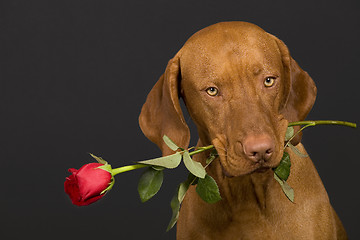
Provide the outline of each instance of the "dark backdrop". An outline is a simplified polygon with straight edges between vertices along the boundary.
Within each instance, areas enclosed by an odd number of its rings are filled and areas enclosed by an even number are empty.
[[[158,196],[144,204],[140,203],[137,193],[137,182],[141,171],[130,172],[116,177],[116,184],[112,191],[100,201],[88,207],[74,207],[63,191],[63,183],[69,167],[77,168],[92,160],[87,153],[91,152],[103,157],[116,167],[161,155],[157,147],[144,137],[138,126],[138,115],[149,91],[164,70],[167,62],[193,33],[207,26],[221,21],[238,20],[253,22],[283,40],[302,68],[309,72],[318,86],[318,99],[308,119],[332,119],[358,121],[360,116],[359,106],[360,24],[358,1],[259,1],[255,0],[191,1],[137,1],[133,0],[101,1],[0,1],[0,122],[1,189],[0,198],[0,233],[8,239],[100,239],[175,239],[175,231],[165,232],[171,213],[169,203],[177,185],[184,176],[184,170],[166,171],[164,185]],[[344,127],[321,126],[306,131],[303,141],[313,160],[325,185],[332,203],[343,222],[351,239],[360,238],[359,219],[360,210],[359,179],[359,131]]]

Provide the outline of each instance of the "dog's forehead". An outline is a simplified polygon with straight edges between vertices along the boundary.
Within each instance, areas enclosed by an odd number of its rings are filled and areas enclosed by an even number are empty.
[[[193,35],[186,43],[181,51],[181,59],[180,61],[183,74],[193,76],[197,78],[216,78],[225,77],[222,75],[238,73],[239,74],[249,73],[256,75],[263,71],[273,72],[277,70],[282,66],[281,61],[281,56],[280,51],[273,37],[260,28],[252,24],[242,23],[225,23],[214,25],[204,29]]]

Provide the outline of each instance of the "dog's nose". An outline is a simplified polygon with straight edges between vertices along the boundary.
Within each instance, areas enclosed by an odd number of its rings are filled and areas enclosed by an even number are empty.
[[[271,157],[273,153],[275,146],[274,142],[271,138],[270,136],[266,135],[254,136],[256,135],[249,135],[243,142],[243,150],[245,154],[248,158],[254,162],[264,161],[268,161]]]

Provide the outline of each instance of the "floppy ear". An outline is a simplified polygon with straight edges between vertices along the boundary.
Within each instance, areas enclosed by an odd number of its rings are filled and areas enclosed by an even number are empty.
[[[166,145],[162,139],[163,135],[167,135],[178,147],[187,148],[190,140],[190,132],[183,116],[179,101],[180,69],[179,56],[177,55],[172,59],[170,60],[165,71],[165,72],[154,86],[148,95],[145,103],[142,108],[139,118],[140,127],[146,137],[156,144],[162,150],[163,156],[173,153],[173,151]]]
[[[285,44],[280,40],[278,38],[274,37],[276,40],[282,55],[283,64],[285,72],[286,82],[284,104],[281,112],[285,118],[290,122],[299,121],[303,121],[306,117],[310,111],[314,103],[316,98],[317,90],[316,86],[314,82],[307,72],[303,71],[296,62],[290,55],[289,51]],[[293,145],[297,145],[301,140],[302,134],[298,134],[291,142]],[[301,128],[299,127],[295,127],[295,133]]]

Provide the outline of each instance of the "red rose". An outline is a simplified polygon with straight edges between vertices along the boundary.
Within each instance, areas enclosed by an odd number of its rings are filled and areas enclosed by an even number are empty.
[[[98,167],[104,166],[104,164],[96,163],[91,163],[85,165],[78,170],[72,168],[67,170],[73,174],[66,178],[64,185],[65,191],[69,196],[72,201],[72,203],[78,206],[85,206],[90,204],[98,200],[104,196],[106,191],[110,189],[113,183],[113,179],[111,173]]]

